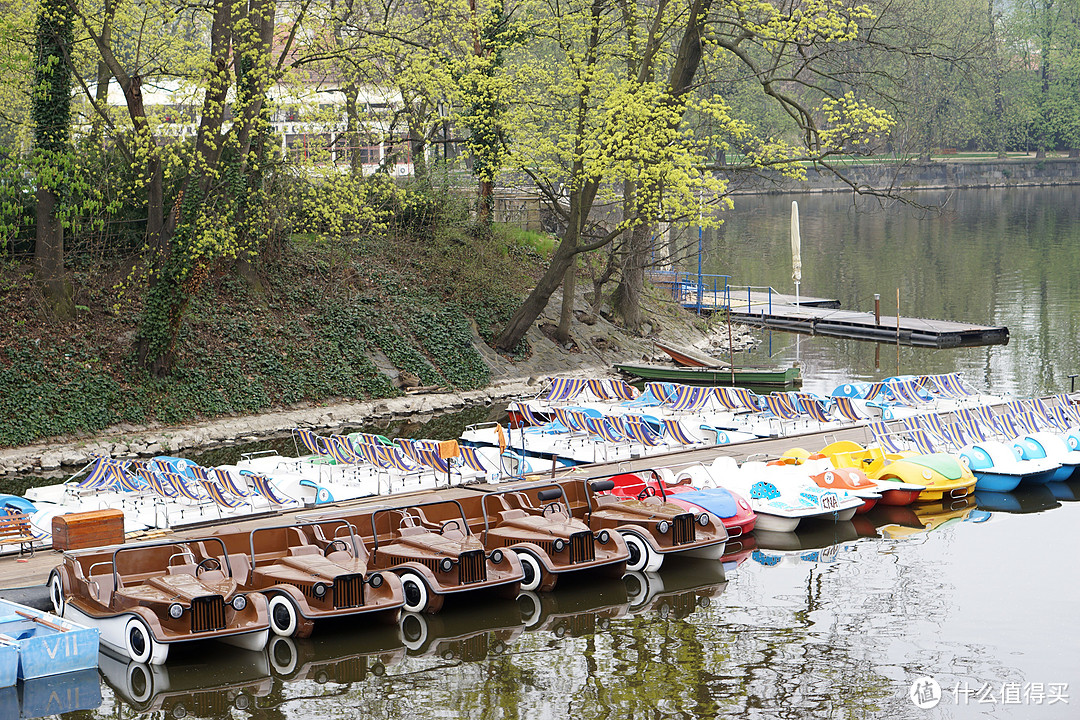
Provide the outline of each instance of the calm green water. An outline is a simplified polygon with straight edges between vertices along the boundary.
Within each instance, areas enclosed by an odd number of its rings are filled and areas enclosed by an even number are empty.
[[[1069,390],[1069,374],[1080,372],[1080,188],[1035,188],[917,194],[915,200],[941,209],[895,206],[882,210],[875,201],[863,200],[856,206],[848,194],[736,197],[737,206],[720,229],[705,232],[704,273],[731,275],[733,284],[775,287],[780,292],[793,293],[789,232],[791,200],[800,202],[804,295],[840,299],[842,308],[874,311],[874,293],[881,294],[881,315],[896,316],[898,288],[901,315],[1007,326],[1011,332],[1009,345],[943,350],[900,348],[899,373],[930,373],[960,370],[969,381],[981,387],[1028,395]],[[880,360],[875,367],[876,343],[765,332],[757,356],[773,354],[784,360],[801,361],[807,389],[827,391],[850,378],[875,379],[898,374],[896,345],[880,345]]]
[[[763,534],[725,563],[669,562],[658,575],[588,581],[547,595],[458,603],[434,617],[408,619],[402,628],[320,627],[309,641],[277,641],[264,653],[227,652],[214,645],[173,655],[167,667],[153,670],[111,661],[104,665],[100,707],[71,717],[112,718],[719,718],[1075,718],[1080,704],[1080,585],[1076,557],[1080,534],[1080,480],[1004,495],[979,495],[976,503],[874,511],[852,523],[820,526],[796,535]],[[899,286],[903,313],[1010,326],[1013,340],[1006,346],[940,351],[901,349],[901,372],[961,371],[974,384],[1026,394],[1064,390],[1075,367],[1080,317],[1080,241],[1074,191],[1036,190],[954,195],[943,214],[855,212],[845,197],[801,197],[805,294],[840,298],[845,307],[871,308],[873,292],[881,292],[883,312],[893,312]],[[791,198],[742,198],[722,232],[709,236],[707,271],[728,273],[756,285],[791,286],[786,230]],[[781,357],[804,362],[808,388],[824,390],[849,377],[873,378],[896,374],[895,347],[885,346],[876,370],[873,344],[804,337],[772,335],[772,350]],[[933,676],[944,692],[937,708],[921,710],[908,697],[913,681]],[[769,352],[768,336],[757,354]]]

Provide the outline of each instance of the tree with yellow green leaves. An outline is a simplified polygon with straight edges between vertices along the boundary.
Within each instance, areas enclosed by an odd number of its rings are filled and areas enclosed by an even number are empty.
[[[522,14],[530,25],[532,41],[508,70],[517,91],[508,110],[513,136],[509,162],[532,177],[553,208],[565,218],[566,228],[548,270],[496,340],[498,349],[513,351],[556,289],[564,281],[564,303],[560,333],[567,331],[576,256],[602,247],[644,223],[697,221],[705,207],[723,203],[728,179],[712,160],[721,148],[739,148],[746,167],[769,167],[797,177],[805,172],[799,161],[826,163],[829,156],[856,151],[889,128],[892,120],[845,89],[818,77],[811,93],[800,92],[814,73],[813,58],[817,48],[853,41],[859,34],[859,22],[873,17],[867,6],[828,0],[782,5],[761,0],[739,1],[695,0],[638,5],[632,14],[612,0],[580,0],[555,6],[540,2],[523,4]],[[722,71],[755,78],[765,96],[783,110],[796,130],[789,138],[756,134],[752,117],[739,117],[721,94],[692,93],[706,59]],[[625,182],[633,185],[633,196],[621,215],[604,221],[593,210],[619,201]],[[631,56],[636,73],[627,73],[627,58]],[[716,222],[715,215],[706,215],[704,222]]]

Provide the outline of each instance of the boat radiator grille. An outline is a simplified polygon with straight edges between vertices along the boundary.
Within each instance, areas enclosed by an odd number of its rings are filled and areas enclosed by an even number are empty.
[[[595,541],[593,535],[590,531],[585,531],[572,534],[570,538],[570,561],[572,564],[595,561]]]
[[[468,584],[486,581],[486,559],[484,551],[480,550],[476,550],[463,553],[459,556],[459,584]]]
[[[693,543],[696,539],[696,531],[697,523],[693,513],[685,513],[677,516],[673,519],[672,526],[672,545],[679,545]]]
[[[223,630],[226,626],[226,614],[224,598],[218,595],[197,598],[193,599],[191,605],[191,628],[193,633]]]
[[[356,608],[364,605],[364,587],[363,576],[358,574],[336,577],[333,588],[333,604],[336,609]]]

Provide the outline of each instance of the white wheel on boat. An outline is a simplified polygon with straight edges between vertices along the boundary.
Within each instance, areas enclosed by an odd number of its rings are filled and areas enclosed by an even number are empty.
[[[51,603],[55,614],[60,617],[63,617],[65,606],[63,583],[59,573],[54,569],[50,574],[48,582],[48,590]]]
[[[409,612],[417,613],[421,612],[427,607],[429,600],[429,594],[427,586],[421,577],[414,572],[408,571],[401,574],[400,578],[405,599],[405,603],[403,609]]]
[[[525,551],[515,551],[520,561],[524,575],[520,585],[520,590],[525,591],[534,591],[538,589],[541,584],[543,572],[539,561],[532,553]]]
[[[405,648],[411,651],[417,651],[424,647],[428,639],[429,631],[427,620],[422,615],[415,613],[404,613],[401,618],[401,634]]]
[[[656,552],[646,540],[636,533],[624,532],[623,536],[630,554],[626,568],[629,572],[655,572],[663,564],[664,556]]]
[[[298,625],[298,612],[292,600],[284,594],[275,594],[268,603],[268,614],[271,628],[276,635],[283,637],[291,637],[296,633]]]
[[[125,627],[124,635],[125,649],[133,661],[137,663],[148,663],[154,655],[156,643],[146,622],[137,616],[129,619]]]
[[[273,672],[277,675],[287,677],[291,675],[296,669],[298,664],[298,652],[294,642],[289,638],[275,635],[268,644],[268,654]]]

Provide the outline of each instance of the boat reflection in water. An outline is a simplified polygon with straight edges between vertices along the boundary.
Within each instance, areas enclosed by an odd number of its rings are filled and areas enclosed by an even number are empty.
[[[943,528],[963,521],[983,522],[989,519],[989,513],[978,509],[974,495],[968,497],[916,505],[908,507],[898,506],[877,506],[867,515],[878,528],[878,534],[882,537],[890,539],[899,539]]]
[[[1050,489],[1056,499],[1062,502],[1071,502],[1080,501],[1080,479],[1074,478],[1065,481],[1051,482],[1046,484],[1046,488]]]
[[[628,595],[628,609],[630,614],[636,615],[653,611],[662,619],[684,619],[700,608],[709,607],[728,587],[723,565],[706,563],[672,563],[664,573],[628,573],[623,579]]]
[[[0,718],[14,718],[29,719],[98,708],[102,702],[99,676],[96,669],[90,668],[72,672],[24,680],[16,685],[10,685],[0,689]]]
[[[267,696],[273,688],[267,653],[236,649],[212,653],[176,653],[167,664],[149,665],[118,658],[108,653],[99,653],[99,668],[102,676],[118,698],[140,713],[161,712],[168,718],[229,716],[230,708],[245,711],[252,709],[257,698]]]
[[[483,660],[491,654],[501,654],[524,630],[524,621],[515,601],[507,599],[493,599],[489,601],[436,614],[404,613],[401,619],[401,635],[409,657],[437,657],[444,660],[475,661]]]
[[[203,717],[231,717],[236,709],[247,712],[274,707],[290,694],[288,685],[305,683],[349,685],[387,676],[395,664],[409,670],[416,661],[478,663],[507,653],[526,631],[550,632],[557,637],[582,637],[609,631],[615,620],[654,613],[661,619],[682,618],[710,605],[728,587],[722,563],[678,559],[666,564],[662,573],[630,573],[621,578],[596,578],[597,582],[569,585],[547,594],[523,593],[515,600],[497,600],[452,608],[436,615],[405,613],[399,627],[356,629],[343,621],[312,638],[298,639],[274,636],[262,653],[232,649],[212,657],[193,653],[176,653],[166,665],[150,666],[101,655],[101,673],[117,698],[139,713],[160,712],[166,718]]]
[[[1013,491],[1005,493],[976,491],[975,496],[979,509],[987,511],[1019,514],[1026,513],[1035,513],[1060,507],[1053,491],[1045,484],[1022,484]],[[1065,483],[1054,483],[1056,485]]]
[[[851,520],[829,524],[816,523],[794,532],[775,532],[755,530],[754,534],[757,539],[757,549],[750,555],[754,561],[766,566],[803,562],[833,562],[838,554],[845,548],[844,543],[856,540],[860,535]]]

